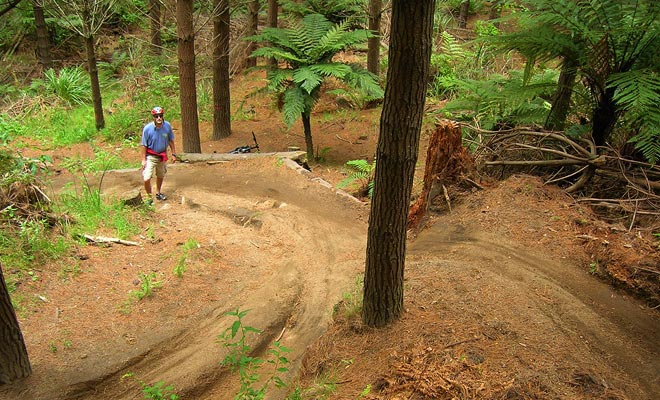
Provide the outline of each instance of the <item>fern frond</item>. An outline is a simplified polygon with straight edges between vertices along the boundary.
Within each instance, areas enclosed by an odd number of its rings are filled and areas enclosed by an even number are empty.
[[[309,67],[319,74],[328,77],[332,76],[341,80],[343,80],[345,76],[351,72],[352,70],[350,66],[342,63],[323,63],[311,65]]]
[[[366,94],[372,99],[379,99],[384,97],[384,91],[378,83],[378,80],[376,76],[370,72],[362,68],[352,64],[352,69],[350,73],[346,75],[345,80],[351,87],[360,90]]]
[[[625,111],[645,111],[658,108],[658,104],[660,104],[660,77],[652,71],[648,69],[639,70],[615,74],[611,75],[608,81],[608,87],[615,89],[614,99],[621,109]]]
[[[284,121],[287,126],[291,127],[295,121],[299,119],[305,110],[305,96],[303,93],[301,88],[294,86],[287,89],[284,93],[284,102],[282,111],[284,116]]]
[[[268,90],[278,93],[286,88],[288,82],[292,81],[293,70],[289,69],[273,69],[267,71],[267,79],[268,83],[267,86]]]
[[[302,26],[305,31],[305,37],[313,43],[318,43],[333,27],[333,23],[329,21],[326,17],[320,14],[309,14],[304,17],[302,21]]]
[[[249,56],[253,57],[257,57],[274,58],[279,61],[283,61],[292,64],[300,64],[307,61],[298,57],[293,53],[286,51],[282,49],[271,47],[259,47]]]
[[[323,80],[323,77],[317,73],[312,68],[308,67],[300,67],[293,71],[292,77],[294,82],[300,87],[305,90],[310,95],[314,90],[320,86]]]

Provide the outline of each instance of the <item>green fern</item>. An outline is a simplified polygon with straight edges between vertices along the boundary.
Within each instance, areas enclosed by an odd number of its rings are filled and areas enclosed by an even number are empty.
[[[357,189],[366,188],[368,197],[371,198],[373,194],[374,186],[373,174],[376,166],[376,162],[370,163],[368,161],[361,159],[356,160],[351,160],[346,163],[346,167],[350,170],[350,175],[337,184],[337,188],[342,189],[354,184],[359,181],[362,187]]]
[[[660,159],[658,120],[660,93],[657,73],[660,65],[660,3],[656,0],[611,0],[589,1],[559,0],[535,0],[530,2],[529,11],[518,15],[520,31],[489,39],[504,51],[516,50],[528,58],[531,63],[562,59],[576,66],[580,78],[574,89],[578,90],[582,83],[589,89],[592,102],[591,106],[592,136],[598,145],[604,145],[617,127],[636,134],[632,140],[650,162]]]
[[[344,83],[349,87],[363,93],[370,99],[382,98],[384,93],[377,82],[377,78],[359,66],[331,61],[334,55],[366,40],[372,35],[369,31],[360,29],[352,30],[347,22],[334,24],[321,14],[308,14],[300,21],[294,22],[287,28],[264,28],[261,34],[247,38],[256,42],[263,42],[263,46],[252,53],[251,57],[262,57],[275,58],[281,65],[275,70],[269,70],[267,74],[268,81],[267,88],[283,100],[283,119],[289,127],[299,118],[308,119],[314,106],[319,98],[322,85],[326,78],[332,77]],[[310,130],[306,130],[305,135],[308,150],[313,149]],[[308,154],[309,159],[313,158],[314,154]]]

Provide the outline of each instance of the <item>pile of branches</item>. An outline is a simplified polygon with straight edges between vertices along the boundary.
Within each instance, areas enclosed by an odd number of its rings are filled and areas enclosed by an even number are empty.
[[[561,132],[524,128],[495,131],[488,131],[469,126],[474,133],[472,140],[475,150],[476,163],[479,171],[488,175],[503,178],[515,173],[524,173],[542,177],[547,184],[556,184],[575,196],[577,201],[591,205],[596,212],[609,219],[626,219],[630,227],[644,219],[644,225],[656,225],[660,219],[660,166],[635,159],[625,155],[611,147],[597,147],[591,140],[583,138],[572,138]]]
[[[3,163],[0,173],[0,220],[8,223],[32,220],[46,220],[50,225],[54,225],[58,220],[51,212],[51,201],[43,189],[44,185],[37,173],[38,167],[35,162],[10,155],[6,152],[0,151],[0,159]]]

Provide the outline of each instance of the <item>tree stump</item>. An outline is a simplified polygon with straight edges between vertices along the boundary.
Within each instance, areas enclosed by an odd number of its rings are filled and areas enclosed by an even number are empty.
[[[428,144],[423,186],[420,196],[410,208],[408,219],[408,230],[417,228],[427,212],[429,203],[437,194],[442,193],[447,197],[445,185],[457,182],[464,173],[472,168],[474,163],[472,157],[462,144],[462,134],[460,126],[449,120],[442,120],[437,123]]]

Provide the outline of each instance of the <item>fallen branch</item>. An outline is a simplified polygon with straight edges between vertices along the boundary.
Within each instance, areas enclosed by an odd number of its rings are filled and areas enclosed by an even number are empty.
[[[98,236],[93,236],[86,234],[82,234],[78,236],[81,236],[89,242],[96,243],[116,243],[129,246],[139,246],[140,244],[136,242],[124,240],[117,238]]]

